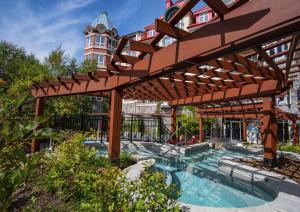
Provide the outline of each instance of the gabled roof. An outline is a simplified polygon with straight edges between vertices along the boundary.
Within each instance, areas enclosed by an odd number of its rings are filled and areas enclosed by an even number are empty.
[[[108,29],[106,30],[111,30],[113,27],[112,23],[109,18],[107,12],[101,12],[99,16],[90,24],[91,27],[96,28],[96,27],[98,24],[102,24]]]

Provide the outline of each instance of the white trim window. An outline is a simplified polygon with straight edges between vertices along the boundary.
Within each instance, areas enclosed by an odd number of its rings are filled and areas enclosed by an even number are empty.
[[[98,66],[105,66],[105,55],[101,54],[95,54],[95,59],[97,63]]]
[[[180,20],[176,25],[176,27],[181,28],[179,29],[184,29],[184,24],[183,20]]]
[[[207,12],[200,14],[198,17],[198,22],[201,23],[207,22],[209,19],[208,12]]]
[[[91,54],[89,54],[85,56],[85,60],[86,60],[91,62],[93,59],[93,55]]]
[[[104,47],[105,45],[105,36],[100,35],[96,35],[95,42],[96,46],[99,46]]]
[[[136,52],[134,51],[130,51],[126,54],[130,56],[136,57]]]
[[[85,46],[87,47],[91,47],[92,45],[92,36],[89,36],[85,38]]]
[[[155,35],[155,30],[154,29],[150,29],[148,32],[148,37],[154,37]]]
[[[112,40],[113,39],[108,39],[108,49],[113,50],[116,48],[116,41]]]
[[[164,48],[165,47],[175,42],[175,39],[174,39],[170,37],[166,36],[165,38],[164,36],[163,43]]]

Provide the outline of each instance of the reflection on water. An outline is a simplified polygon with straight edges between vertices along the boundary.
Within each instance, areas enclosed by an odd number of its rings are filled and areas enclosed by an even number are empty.
[[[221,174],[218,169],[218,159],[225,156],[240,156],[243,154],[226,151],[208,150],[188,157],[170,157],[166,158],[158,157],[156,159],[156,170],[164,172],[167,176],[167,182],[175,184],[177,189],[181,194],[179,201],[190,204],[207,206],[212,207],[234,207],[239,208],[260,205],[272,201],[276,195],[267,192],[263,185],[254,184],[227,176]]]

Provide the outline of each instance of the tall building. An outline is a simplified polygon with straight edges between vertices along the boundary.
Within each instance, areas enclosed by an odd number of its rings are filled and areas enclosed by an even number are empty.
[[[106,12],[102,12],[92,23],[87,26],[84,32],[85,38],[84,58],[87,60],[95,60],[97,63],[98,70],[106,70],[107,66],[120,38],[118,31],[113,25]],[[205,6],[195,11],[188,13],[176,26],[184,30],[191,32],[198,28],[210,20],[216,15],[209,7]],[[123,100],[123,112],[128,113],[134,113],[152,114],[161,111],[157,108],[162,105],[161,109],[167,111],[166,104],[159,104],[155,102],[132,100]],[[143,31],[138,31],[122,36],[134,40],[148,43],[156,35],[155,26],[156,24],[152,23],[146,26],[145,26]],[[166,0],[165,5],[166,9],[163,15],[158,18],[167,22],[183,4],[185,0],[180,0],[174,1],[170,0]],[[164,47],[174,43],[176,39],[166,36],[165,36],[158,45]],[[133,56],[137,56],[139,52],[124,49],[123,54]]]
[[[111,56],[116,48],[117,44],[119,38],[117,29],[113,27],[112,23],[109,18],[107,12],[102,12],[91,24],[87,26],[84,32],[85,38],[84,56],[85,60],[96,60],[97,64],[99,70],[104,70],[107,68],[106,65],[109,61]]]
[[[87,26],[84,32],[85,38],[85,42],[84,55],[86,60],[96,60],[99,70],[106,70],[106,65],[109,61],[117,45],[117,43],[120,38],[118,34],[118,30],[114,28],[112,23],[109,18],[107,12],[102,12],[92,23]],[[195,11],[188,13],[176,26],[187,31],[191,32],[213,18],[215,14],[210,8],[206,6],[199,9]],[[156,34],[154,22],[149,25],[145,26],[143,31],[139,31],[123,36],[137,41],[149,42]],[[185,0],[177,0],[175,3],[171,0],[166,0],[166,10],[162,16],[158,18],[167,22],[178,9],[183,5]],[[159,45],[164,47],[169,45],[175,42],[176,39],[166,36],[160,41]],[[122,53],[126,55],[137,56],[138,52],[126,50]]]

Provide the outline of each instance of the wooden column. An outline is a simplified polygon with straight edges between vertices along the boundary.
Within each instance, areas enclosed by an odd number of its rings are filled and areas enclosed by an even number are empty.
[[[263,133],[262,138],[264,146],[264,162],[266,166],[272,167],[276,165],[276,157],[277,137],[277,127],[275,111],[275,101],[274,97],[271,98],[269,97],[263,99],[263,114],[262,123],[263,121],[262,127],[262,131]]]
[[[44,98],[38,97],[37,99],[36,97],[35,108],[35,118],[39,118],[38,117],[43,115],[44,109]],[[31,152],[34,153],[40,149],[40,145],[38,139],[34,138],[33,137],[31,144]],[[35,132],[37,129],[34,130],[34,131]]]
[[[200,143],[203,143],[204,141],[204,119],[200,117],[202,116],[200,114],[199,121],[199,139]]]
[[[243,119],[243,136],[242,134],[243,138],[243,141],[246,142],[247,142],[247,120],[245,119]]]
[[[112,161],[114,161],[118,162],[120,157],[120,139],[122,116],[122,98],[123,94],[121,90],[115,90],[117,89],[113,90],[111,96],[111,100],[109,120],[109,156]]]
[[[174,134],[172,133],[176,132],[176,119],[177,111],[176,107],[172,107],[171,112],[171,133]]]
[[[297,119],[295,118],[292,119],[292,123],[293,139],[293,145],[298,145],[299,143],[299,131],[297,123]]]

